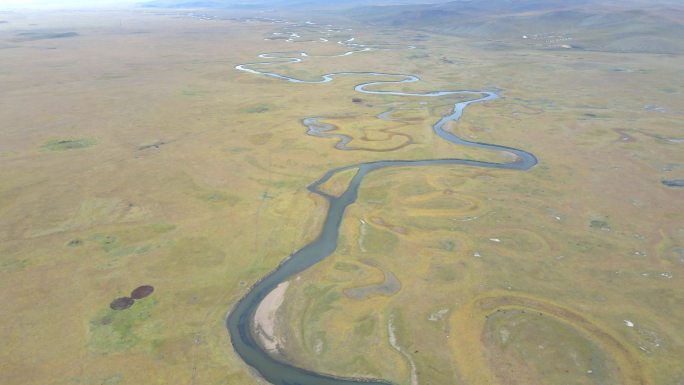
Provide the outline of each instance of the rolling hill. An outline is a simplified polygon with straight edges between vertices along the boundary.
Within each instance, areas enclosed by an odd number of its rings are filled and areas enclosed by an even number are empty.
[[[415,29],[433,33],[441,33],[495,40],[497,44],[522,45],[545,49],[579,49],[624,52],[672,53],[684,52],[684,4],[667,1],[658,2],[581,0],[571,2],[552,0],[514,0],[470,1],[461,0],[438,4],[360,7],[347,11],[347,16],[371,24]]]

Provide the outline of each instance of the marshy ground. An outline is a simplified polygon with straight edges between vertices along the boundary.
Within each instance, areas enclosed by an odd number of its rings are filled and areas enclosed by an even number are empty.
[[[541,163],[527,173],[452,166],[374,171],[361,186],[359,200],[346,211],[336,254],[291,280],[274,318],[281,354],[295,364],[324,373],[382,378],[401,384],[412,383],[412,365],[419,384],[680,384],[684,379],[684,280],[684,189],[662,183],[684,179],[683,104],[681,56],[515,48],[493,49],[471,40],[382,27],[333,30],[328,42],[263,40],[284,27],[265,21],[208,20],[153,11],[104,13],[3,14],[0,29],[0,77],[4,82],[0,108],[0,169],[0,275],[2,342],[0,384],[140,384],[144,383],[251,384],[257,382],[232,349],[224,325],[225,312],[258,280],[288,255],[317,235],[327,206],[304,188],[329,169],[363,161],[454,157],[507,162],[506,156],[456,146],[436,139],[430,127],[457,99],[448,97],[432,101],[368,94],[358,103],[353,87],[365,78],[340,78],[328,85],[292,84],[235,71],[235,64],[253,62],[261,52],[308,51],[327,56],[346,51],[334,38],[397,45],[392,49],[331,58],[316,58],[268,69],[308,79],[339,70],[420,74],[423,83],[401,85],[402,91],[499,88],[502,99],[471,107],[450,129],[465,139],[522,148],[535,154]],[[308,136],[301,119],[313,116],[333,125],[366,152],[335,149],[335,139]],[[344,172],[323,186],[330,194],[344,190],[352,174]],[[119,311],[109,307],[113,300],[148,293]],[[313,26],[300,29],[301,40],[316,40]],[[376,117],[391,108],[397,109],[384,120]]]

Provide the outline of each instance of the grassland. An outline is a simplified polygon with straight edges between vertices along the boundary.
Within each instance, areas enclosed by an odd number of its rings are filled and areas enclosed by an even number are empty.
[[[282,27],[267,23],[196,19],[160,13],[5,14],[0,29],[0,78],[4,84],[0,107],[0,169],[0,277],[1,323],[0,384],[252,384],[258,381],[231,348],[223,323],[225,313],[256,280],[317,234],[326,206],[304,188],[330,168],[367,160],[455,157],[500,161],[503,155],[456,147],[435,138],[430,127],[451,101],[363,95],[364,103],[354,103],[353,86],[366,78],[341,78],[324,85],[292,84],[234,71],[234,64],[256,61],[262,51],[306,50],[320,54],[342,53],[340,44],[262,40]],[[684,381],[684,294],[684,200],[681,189],[664,186],[660,180],[684,178],[683,144],[662,138],[682,138],[683,86],[673,80],[683,76],[681,56],[595,52],[479,49],[476,41],[401,30],[353,26],[358,42],[419,43],[417,50],[392,49],[335,58],[311,58],[302,64],[282,66],[278,71],[310,78],[334,71],[371,71],[418,74],[425,83],[401,85],[408,90],[501,88],[503,99],[470,107],[452,130],[467,139],[519,147],[536,154],[541,164],[527,173],[458,167],[400,168],[377,171],[362,185],[358,202],[346,213],[336,254],[292,280],[280,311],[277,331],[286,342],[282,354],[297,365],[328,373],[385,378],[399,384],[410,384],[412,361],[420,384],[468,384],[591,383],[679,385]],[[365,135],[378,140],[365,149],[393,151],[339,151],[333,139],[307,136],[301,118],[317,115],[359,141]],[[126,310],[112,311],[108,304],[142,284],[154,285],[155,292]],[[401,286],[352,299],[344,290],[381,286],[390,273]],[[70,36],[57,39],[22,40],[17,37],[29,31]],[[390,108],[407,108],[396,115],[403,123],[372,118]],[[325,191],[341,191],[350,174],[329,181]],[[390,132],[410,135],[412,143],[398,147]],[[396,341],[409,358],[390,345],[388,324],[391,319]]]

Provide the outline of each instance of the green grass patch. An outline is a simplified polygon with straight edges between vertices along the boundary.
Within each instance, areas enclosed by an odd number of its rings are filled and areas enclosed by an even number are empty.
[[[310,285],[305,288],[304,293],[310,301],[307,313],[308,318],[312,321],[317,321],[321,319],[323,315],[334,308],[333,304],[341,297],[340,293],[335,290],[333,290],[335,286],[331,285],[323,287],[319,287],[314,285]]]
[[[120,246],[120,242],[118,238],[114,236],[110,235],[97,235],[92,239],[98,242],[100,247],[102,251],[104,251],[108,253],[114,250]]]
[[[90,320],[88,346],[90,350],[99,353],[108,353],[128,350],[146,341],[149,348],[153,348],[152,343],[161,333],[162,324],[158,322],[152,322],[153,310],[157,303],[155,299],[144,299],[136,302],[131,308],[123,310],[113,310],[108,307],[100,311]]]
[[[62,139],[58,140],[53,140],[46,143],[41,146],[41,150],[46,151],[63,151],[77,149],[87,148],[93,146],[97,143],[94,139]]]
[[[21,270],[32,265],[28,259],[11,259],[4,261],[0,261],[0,273]]]
[[[205,202],[218,203],[224,203],[230,205],[228,206],[233,206],[241,200],[238,196],[230,194],[226,194],[219,192],[208,192],[200,195],[199,198]]]
[[[358,336],[364,337],[368,337],[372,335],[375,330],[377,323],[375,317],[371,316],[367,316],[357,321],[357,322],[354,328],[354,334]]]
[[[177,229],[176,228],[177,226],[173,224],[163,223],[157,223],[159,224],[154,224],[149,227],[156,233],[161,234]]]
[[[338,262],[334,265],[334,269],[337,270],[345,272],[355,272],[359,270],[360,269],[358,265],[353,264],[345,262]]]
[[[180,93],[184,96],[189,97],[201,97],[209,95],[207,94],[209,93],[205,91],[189,90],[184,90]]]
[[[369,226],[366,232],[366,234],[363,240],[363,246],[368,252],[383,253],[388,253],[393,251],[397,247],[399,240],[396,235],[388,231]]]
[[[267,112],[272,110],[275,109],[275,105],[262,103],[261,104],[257,104],[248,106],[241,109],[240,108],[240,112],[253,114],[256,113],[258,114]]]

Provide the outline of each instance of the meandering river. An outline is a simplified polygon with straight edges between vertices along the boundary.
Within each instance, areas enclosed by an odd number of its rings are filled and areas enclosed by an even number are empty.
[[[470,90],[438,91],[419,93],[370,90],[374,86],[416,82],[420,80],[418,76],[407,74],[393,74],[374,72],[341,72],[322,75],[320,79],[311,81],[298,79],[275,73],[258,70],[254,68],[274,64],[301,62],[306,53],[297,51],[294,56],[286,54],[263,54],[258,57],[272,61],[237,65],[235,69],[257,75],[265,76],[289,82],[317,84],[329,82],[340,76],[353,76],[376,77],[383,80],[362,83],[355,86],[356,92],[368,94],[420,97],[438,97],[452,95],[472,95],[472,100],[456,103],[452,111],[434,123],[433,130],[436,135],[450,143],[513,154],[516,160],[508,163],[497,163],[453,158],[410,160],[383,160],[353,164],[330,170],[307,187],[309,191],[326,199],[329,206],[320,234],[312,241],[286,258],[276,269],[257,282],[235,306],[227,317],[226,324],[234,349],[243,360],[266,380],[275,385],[390,385],[387,381],[373,379],[341,378],[300,368],[274,358],[260,346],[252,330],[254,313],[261,302],[278,285],[322,260],[336,251],[339,230],[346,208],[356,201],[359,188],[365,177],[374,171],[385,168],[394,167],[464,166],[514,170],[527,170],[538,163],[534,154],[518,149],[498,145],[467,141],[444,129],[447,122],[459,120],[468,105],[495,100],[498,96],[495,92]],[[327,194],[319,187],[337,173],[351,169],[358,170],[345,191],[338,196]],[[366,46],[355,44],[359,49],[335,56],[347,56],[353,53],[373,50]]]

